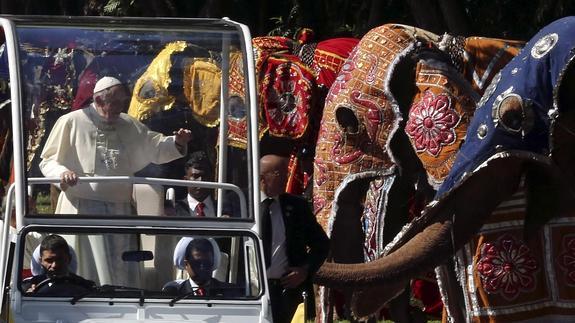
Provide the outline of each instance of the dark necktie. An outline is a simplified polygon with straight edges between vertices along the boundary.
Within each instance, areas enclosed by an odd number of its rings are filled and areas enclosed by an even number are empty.
[[[205,204],[202,202],[201,202],[197,204],[195,208],[196,215],[199,217],[205,217],[205,211],[204,213]]]
[[[272,234],[271,213],[270,211],[272,203],[275,201],[271,198],[267,198],[261,203],[261,207],[262,237],[264,249],[264,255],[266,264],[266,268],[269,268],[271,264],[272,244]]]

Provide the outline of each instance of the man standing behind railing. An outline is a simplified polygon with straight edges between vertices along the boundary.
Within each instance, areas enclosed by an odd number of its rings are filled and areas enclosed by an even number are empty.
[[[130,176],[150,163],[162,164],[182,157],[186,152],[187,143],[191,140],[191,130],[180,129],[168,137],[156,132],[151,131],[143,124],[122,112],[128,108],[130,96],[124,85],[114,77],[103,77],[96,84],[94,90],[94,103],[86,108],[69,113],[59,118],[51,131],[41,155],[40,169],[46,177],[60,177],[61,192],[55,213],[70,214],[121,214],[126,215],[131,213],[130,201],[132,194],[132,185],[128,183],[83,183],[76,185],[79,176]]]
[[[130,176],[150,163],[162,164],[186,155],[188,143],[192,135],[190,130],[180,129],[171,136],[167,136],[151,131],[143,124],[122,112],[127,110],[129,104],[130,96],[126,88],[118,79],[111,77],[103,77],[95,85],[93,99],[94,103],[83,109],[71,112],[59,118],[51,131],[41,155],[40,169],[46,177],[59,177],[61,190],[55,213],[65,214],[116,215],[131,215],[131,211],[132,183],[105,182],[95,183],[78,183],[78,177],[89,176]],[[112,237],[89,237],[89,241],[75,241],[79,251],[91,248],[95,254],[93,266],[83,274],[95,280],[96,272],[100,283],[127,284],[137,283],[134,272],[122,265],[121,252],[134,247],[138,241],[133,237],[116,235]]]

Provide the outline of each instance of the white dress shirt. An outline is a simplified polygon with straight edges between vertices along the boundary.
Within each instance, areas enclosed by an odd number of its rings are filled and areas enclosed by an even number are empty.
[[[213,200],[212,200],[211,196],[208,195],[202,202],[204,203],[204,208],[203,210],[206,217],[216,217],[216,212]],[[188,203],[190,210],[190,214],[193,216],[197,216],[196,210],[196,206],[201,202],[199,201],[198,201],[189,194],[188,193],[187,198]]]
[[[285,231],[285,225],[283,219],[283,215],[280,203],[279,202],[278,197],[274,197],[270,207],[270,211],[272,230],[271,264],[267,270],[267,279],[279,279],[285,274],[289,265],[287,254],[286,238]],[[261,191],[261,201],[265,200],[268,197]]]

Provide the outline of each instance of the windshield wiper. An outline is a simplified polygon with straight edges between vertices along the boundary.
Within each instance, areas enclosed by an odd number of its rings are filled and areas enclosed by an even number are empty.
[[[175,303],[183,299],[185,299],[191,296],[196,296],[199,298],[203,299],[207,299],[208,298],[207,295],[195,295],[195,290],[192,291],[181,295],[179,295],[175,297],[169,302],[169,306],[172,307],[173,307]]]
[[[101,286],[81,294],[75,296],[71,299],[70,304],[74,305],[80,300],[86,297],[91,296],[105,294],[112,294],[111,298],[115,296],[117,292],[135,291],[140,293],[139,303],[140,307],[144,305],[145,297],[145,290],[143,289],[131,287],[111,285],[103,285]]]

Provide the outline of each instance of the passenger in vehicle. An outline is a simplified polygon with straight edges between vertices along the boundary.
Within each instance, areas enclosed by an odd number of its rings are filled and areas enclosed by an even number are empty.
[[[122,112],[127,110],[130,100],[130,96],[126,88],[118,79],[111,77],[103,77],[95,85],[93,98],[94,103],[89,107],[71,112],[59,118],[51,131],[41,155],[40,169],[46,177],[59,177],[62,190],[56,208],[56,213],[73,214],[119,214],[126,215],[131,213],[132,184],[128,183],[82,183],[77,185],[78,176],[129,176],[140,170],[150,163],[162,164],[185,156],[187,144],[191,139],[191,130],[181,129],[174,132],[174,136],[167,137],[159,133],[151,131],[143,124]]]
[[[217,215],[217,204],[213,197],[214,189],[195,187],[188,187],[188,193],[185,198],[176,201],[176,216],[183,216],[214,217]],[[214,182],[214,167],[208,158],[207,154],[202,151],[196,151],[191,154],[189,159],[185,165],[185,175],[185,180]],[[222,213],[222,217],[239,216],[239,203],[236,194],[227,190],[224,194],[224,199]]]
[[[219,266],[221,256],[219,248],[217,244],[213,239],[196,237],[196,238],[185,237],[180,240],[174,251],[174,263],[178,268],[183,269],[187,272],[189,278],[185,280],[178,280],[167,283],[163,288],[163,292],[170,295],[179,296],[187,295],[192,296],[221,297],[231,298],[242,296],[242,290],[238,285],[220,281],[212,277],[214,272]]]
[[[40,256],[37,260],[40,264],[42,269],[40,274],[24,279],[21,286],[24,293],[36,295],[55,296],[72,296],[84,293],[96,287],[95,282],[82,278],[71,271],[72,255],[70,248],[65,239],[58,235],[52,234],[44,238],[40,245]]]
[[[59,177],[61,190],[56,208],[56,213],[73,214],[117,215],[129,215],[133,213],[131,202],[133,188],[131,183],[108,182],[104,183],[78,183],[78,176],[130,176],[150,163],[164,163],[184,156],[187,151],[187,143],[192,139],[190,130],[180,129],[168,137],[150,130],[143,124],[124,113],[128,107],[130,96],[126,88],[118,79],[111,77],[103,77],[95,85],[93,98],[94,103],[86,108],[71,112],[59,118],[51,131],[41,155],[40,169],[46,177]],[[90,249],[95,251],[92,264],[84,267],[81,274],[90,277],[98,277],[98,284],[104,284],[138,286],[141,268],[140,264],[123,262],[120,254],[126,250],[137,250],[139,244],[135,235],[115,235],[101,238],[81,237],[75,245],[76,249]],[[104,267],[108,270],[96,270]]]

